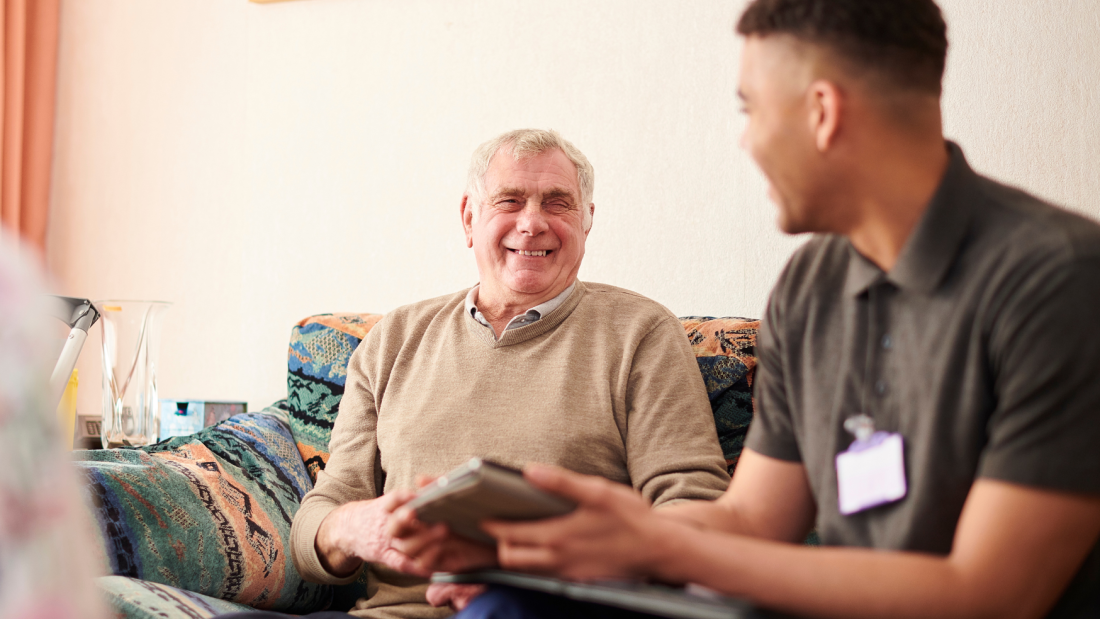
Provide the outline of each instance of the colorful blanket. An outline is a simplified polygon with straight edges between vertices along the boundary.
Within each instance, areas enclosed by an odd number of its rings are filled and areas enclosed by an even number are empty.
[[[253,607],[290,612],[309,612],[325,607],[331,599],[331,587],[304,582],[294,568],[289,547],[291,521],[303,495],[313,486],[287,427],[285,414],[275,407],[260,413],[242,414],[191,436],[177,437],[145,448],[84,451],[75,453],[76,463],[88,479],[85,489],[96,516],[107,561],[113,574],[162,584]]]

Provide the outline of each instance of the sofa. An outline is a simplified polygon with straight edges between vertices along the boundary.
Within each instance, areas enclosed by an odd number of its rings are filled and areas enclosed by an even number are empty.
[[[289,348],[287,397],[258,412],[240,414],[190,436],[172,438],[147,447],[73,452],[75,461],[86,482],[82,488],[98,529],[102,559],[111,574],[98,578],[100,588],[117,616],[139,619],[202,619],[229,612],[260,609],[299,614],[329,609],[346,610],[367,593],[365,580],[339,587],[304,582],[290,558],[290,524],[301,500],[328,459],[328,442],[345,384],[347,363],[354,349],[382,316],[375,314],[326,314],[309,317],[292,328]],[[731,474],[736,465],[752,415],[751,388],[755,366],[754,345],[759,321],[740,318],[685,317],[680,319],[697,359],[711,401],[716,429]]]

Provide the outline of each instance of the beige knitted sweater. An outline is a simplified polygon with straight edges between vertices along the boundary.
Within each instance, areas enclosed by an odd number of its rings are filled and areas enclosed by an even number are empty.
[[[320,522],[337,506],[400,488],[413,488],[416,474],[439,475],[478,455],[518,468],[530,461],[548,462],[634,486],[656,505],[679,499],[716,499],[729,482],[701,375],[680,323],[666,308],[640,295],[611,286],[581,282],[561,306],[531,325],[509,330],[498,340],[464,310],[466,291],[398,308],[377,324],[350,358],[346,387],[330,442],[331,456],[314,489],[306,495],[292,525],[292,555],[299,572],[309,580],[337,584],[357,578],[337,579],[323,569],[313,547]],[[437,617],[449,615],[447,609],[433,609],[424,602],[425,581],[372,564],[367,594],[351,613],[366,617]]]

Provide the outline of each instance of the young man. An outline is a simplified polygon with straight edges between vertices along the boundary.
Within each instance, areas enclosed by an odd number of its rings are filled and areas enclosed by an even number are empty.
[[[742,142],[768,178],[783,231],[819,233],[794,255],[774,289],[759,338],[755,420],[731,486],[717,502],[676,506],[653,513],[641,496],[623,486],[549,467],[528,467],[531,482],[580,502],[571,516],[537,523],[487,523],[484,527],[499,540],[498,560],[506,568],[554,573],[569,578],[649,578],[672,583],[695,583],[789,613],[836,617],[1100,617],[1100,319],[1100,225],[973,173],[958,146],[943,140],[939,99],[947,44],[945,24],[933,0],[755,0],[737,25],[745,40],[740,89],[748,121]],[[539,610],[498,590],[475,600],[466,612],[484,617],[510,605],[533,617]],[[820,549],[798,544],[815,524],[822,541]]]

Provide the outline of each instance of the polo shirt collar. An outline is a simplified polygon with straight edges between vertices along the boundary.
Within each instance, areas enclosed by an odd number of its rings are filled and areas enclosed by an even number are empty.
[[[848,268],[845,283],[845,294],[851,296],[857,296],[886,276],[881,269],[861,254],[849,243],[848,245],[849,255]]]
[[[505,330],[529,324],[546,316],[563,304],[576,287],[577,281],[575,280],[569,286],[555,297],[541,304],[537,305],[514,317],[510,320]],[[480,284],[478,284],[469,290],[465,299],[465,309],[478,323],[491,328],[489,324],[482,316],[476,306]],[[514,324],[518,318],[528,316],[530,320],[522,325]]]
[[[849,243],[850,257],[845,287],[846,294],[857,295],[884,278],[902,288],[928,294],[938,286],[957,257],[968,229],[976,196],[978,177],[969,166],[961,149],[957,144],[948,141],[949,163],[944,175],[926,210],[904,247],[893,269],[886,274],[872,262],[861,255]]]

